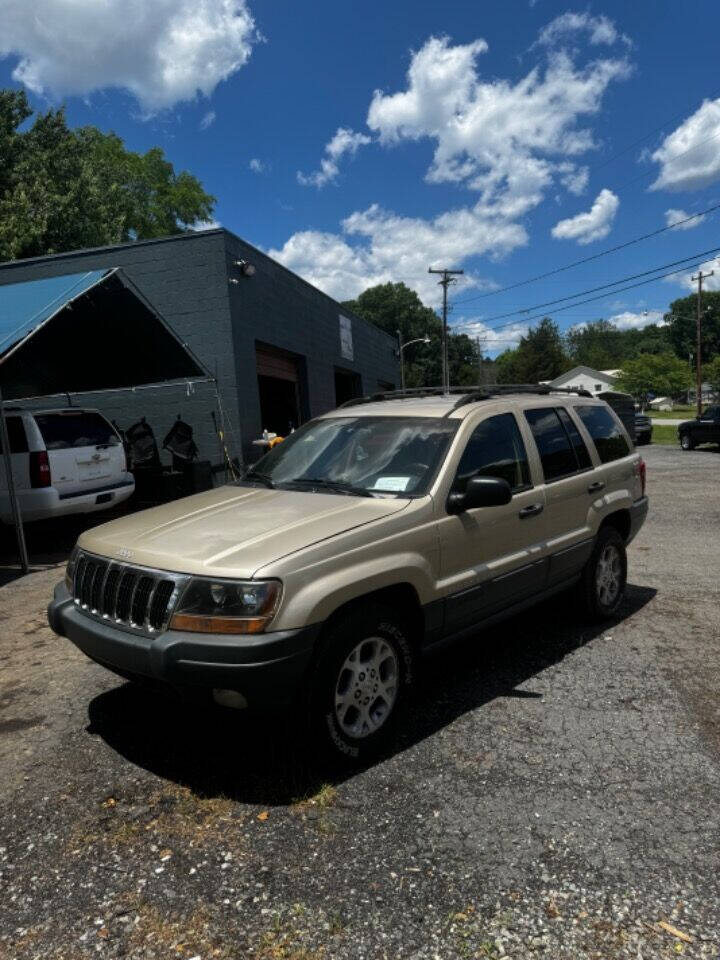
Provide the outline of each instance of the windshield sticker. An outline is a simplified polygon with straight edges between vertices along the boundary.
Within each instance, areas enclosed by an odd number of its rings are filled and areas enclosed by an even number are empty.
[[[411,478],[408,476],[403,477],[395,476],[379,477],[371,489],[396,492],[406,490]]]

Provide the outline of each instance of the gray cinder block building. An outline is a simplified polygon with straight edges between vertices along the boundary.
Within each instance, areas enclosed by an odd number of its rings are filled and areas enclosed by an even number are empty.
[[[219,229],[0,264],[0,310],[3,285],[119,266],[216,379],[231,455],[250,461],[257,459],[259,449],[251,444],[266,429],[280,434],[354,396],[394,387],[400,383],[394,340],[368,322],[344,310],[340,304],[229,231]],[[123,392],[82,395],[73,404],[97,407],[124,429],[144,415],[160,442],[178,415],[193,426],[199,457],[218,464],[223,459],[211,417],[219,409],[214,383],[201,383]],[[57,399],[43,405],[65,405],[65,400]],[[92,361],[103,364],[102,350]],[[114,344],[106,342],[104,349],[111,352]]]

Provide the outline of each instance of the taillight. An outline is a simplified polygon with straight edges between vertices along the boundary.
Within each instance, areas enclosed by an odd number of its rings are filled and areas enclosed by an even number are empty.
[[[639,473],[641,484],[642,495],[644,495],[646,488],[646,465],[645,461],[641,458],[639,462]]]
[[[30,452],[30,479],[32,488],[38,488],[49,487],[51,484],[51,474],[47,450]]]

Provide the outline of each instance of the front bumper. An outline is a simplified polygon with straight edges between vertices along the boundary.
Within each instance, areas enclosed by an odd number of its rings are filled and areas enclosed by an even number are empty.
[[[229,636],[193,633],[169,630],[151,638],[90,618],[76,607],[64,583],[59,583],[48,609],[48,621],[54,631],[70,640],[91,659],[122,676],[153,679],[179,687],[189,686],[235,690],[243,694],[250,707],[275,708],[287,705],[299,690],[310,665],[319,632],[319,624],[298,630],[270,632],[265,634]]]
[[[627,541],[628,545],[632,541],[642,526],[647,516],[649,507],[649,501],[647,496],[643,496],[632,504],[630,508],[630,532]]]

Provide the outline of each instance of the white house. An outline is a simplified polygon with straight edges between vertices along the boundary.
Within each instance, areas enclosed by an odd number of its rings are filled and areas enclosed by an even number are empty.
[[[583,365],[575,367],[551,381],[545,381],[550,387],[580,388],[596,394],[615,389],[616,379],[619,373],[619,369],[600,371]]]

